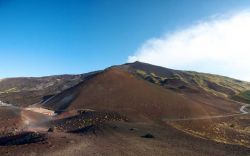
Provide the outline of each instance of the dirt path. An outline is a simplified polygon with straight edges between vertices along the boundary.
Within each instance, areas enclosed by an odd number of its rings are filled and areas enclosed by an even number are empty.
[[[42,114],[48,116],[53,116],[57,115],[53,112],[55,111],[53,111],[39,107],[26,107],[28,108],[24,108],[24,110],[30,111]]]
[[[248,114],[250,112],[246,111],[247,106],[248,107],[250,107],[250,104],[245,104],[247,105],[243,105],[240,109],[240,110],[242,113],[243,114]]]
[[[249,113],[246,109],[248,107],[250,107],[250,104],[246,104],[240,107],[240,112],[242,113],[233,114],[223,115],[207,116],[200,117],[188,118],[183,118],[185,119],[181,118],[173,119],[165,118],[161,120],[165,121],[181,121],[196,120],[203,120],[207,119],[222,118],[229,117],[238,116],[245,115]]]

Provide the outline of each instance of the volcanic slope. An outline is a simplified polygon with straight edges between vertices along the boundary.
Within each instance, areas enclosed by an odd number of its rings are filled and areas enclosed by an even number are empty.
[[[69,89],[55,96],[49,100],[43,103],[43,107],[57,111],[73,110],[78,109],[90,109],[100,111],[110,111],[117,112],[133,120],[150,119],[162,119],[191,118],[203,116],[231,114],[238,113],[240,105],[231,101],[213,96],[209,96],[201,99],[198,95],[192,95],[195,96],[191,98],[181,93],[176,92],[151,83],[142,79],[127,71],[118,67],[111,67],[98,74],[87,79],[76,86]],[[202,102],[198,100],[200,98]]]

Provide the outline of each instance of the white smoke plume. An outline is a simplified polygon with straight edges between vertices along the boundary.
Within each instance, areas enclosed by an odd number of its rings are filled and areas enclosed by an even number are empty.
[[[165,34],[161,37],[147,40],[133,55],[128,57],[128,62],[140,61],[175,69],[190,70],[206,72],[228,76],[244,80],[250,81],[250,11],[242,11],[234,14],[214,17],[206,21],[203,21],[186,28],[170,33]]]

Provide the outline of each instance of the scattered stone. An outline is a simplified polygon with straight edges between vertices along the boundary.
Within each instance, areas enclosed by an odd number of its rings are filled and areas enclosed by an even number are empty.
[[[54,148],[55,146],[54,145],[50,145],[49,148]]]
[[[148,133],[140,137],[147,138],[154,138],[154,136],[152,134]]]
[[[36,152],[32,152],[31,151],[30,156],[37,156],[37,153]]]
[[[40,143],[47,140],[47,138],[46,134],[39,133],[33,132],[23,132],[23,133],[4,136],[0,138],[0,145],[3,146],[11,146],[22,145],[34,143],[38,143],[38,142]]]
[[[55,130],[55,128],[54,127],[50,127],[48,130],[48,132],[54,132]]]
[[[230,124],[230,127],[233,128],[236,126],[234,124]]]
[[[128,130],[133,131],[137,130],[137,128],[131,128]]]
[[[72,144],[76,142],[74,140],[70,140],[66,142]]]

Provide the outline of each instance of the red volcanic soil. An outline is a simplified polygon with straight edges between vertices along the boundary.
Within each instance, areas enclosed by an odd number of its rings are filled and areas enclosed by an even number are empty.
[[[101,111],[114,111],[126,116],[134,120],[143,119],[176,118],[183,118],[215,115],[228,114],[238,112],[240,106],[233,102],[228,101],[224,99],[219,99],[210,95],[204,97],[194,94],[186,95],[172,91],[150,83],[135,76],[127,71],[114,67],[108,69],[101,73],[89,79],[74,87],[63,92],[44,104],[44,107],[55,110],[91,109]],[[219,100],[219,103],[214,101]]]
[[[20,117],[20,110],[15,108],[9,107],[0,107],[0,135],[5,134],[7,133],[16,131],[22,124],[22,121]]]

